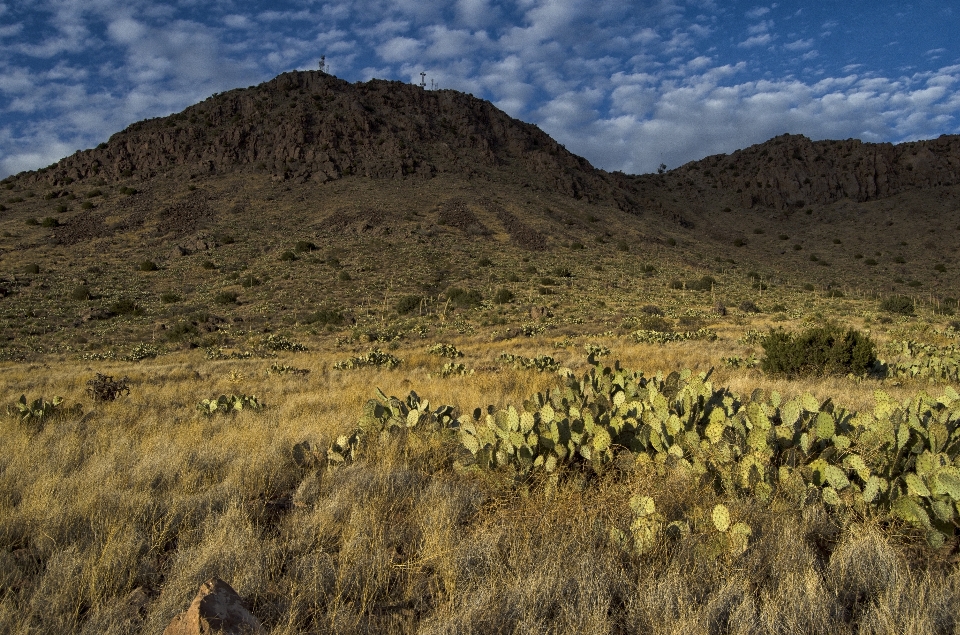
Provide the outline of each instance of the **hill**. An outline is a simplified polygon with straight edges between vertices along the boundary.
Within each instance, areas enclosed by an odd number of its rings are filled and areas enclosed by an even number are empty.
[[[788,135],[727,155],[712,156],[663,173],[633,176],[597,170],[538,130],[469,95],[377,80],[353,84],[320,72],[293,72],[257,86],[216,95],[175,115],[136,123],[94,149],[81,151],[47,168],[6,179],[0,221],[0,291],[4,295],[6,354],[110,346],[185,327],[193,344],[205,340],[191,330],[212,307],[218,319],[267,329],[275,320],[312,329],[317,315],[344,315],[341,327],[406,318],[394,308],[417,301],[417,315],[447,315],[450,290],[474,291],[493,311],[480,322],[523,329],[529,308],[540,305],[601,330],[628,317],[644,304],[672,302],[703,312],[718,301],[731,305],[763,299],[779,307],[794,304],[771,296],[775,289],[870,297],[905,294],[938,310],[955,306],[960,290],[957,235],[960,230],[960,139],[953,137],[898,145],[819,141]],[[709,297],[683,297],[708,278]],[[500,292],[515,299],[503,306],[490,306]]]

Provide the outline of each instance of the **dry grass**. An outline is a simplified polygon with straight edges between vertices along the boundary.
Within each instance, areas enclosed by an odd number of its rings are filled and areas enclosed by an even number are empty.
[[[273,633],[328,632],[721,633],[928,633],[955,632],[960,573],[956,563],[925,551],[881,519],[834,517],[819,506],[781,497],[766,503],[720,495],[681,473],[662,474],[624,464],[603,474],[566,474],[560,481],[536,480],[518,486],[502,475],[459,470],[460,447],[443,436],[405,435],[370,443],[359,463],[330,472],[300,468],[292,461],[292,446],[305,439],[322,446],[351,429],[375,385],[400,396],[413,389],[434,402],[468,407],[516,403],[556,381],[552,374],[495,367],[499,348],[466,337],[455,342],[477,374],[463,378],[430,378],[443,362],[420,347],[396,350],[406,363],[395,370],[333,371],[343,352],[299,353],[279,361],[313,370],[306,378],[265,375],[271,360],[209,361],[193,352],[135,364],[105,364],[98,371],[131,378],[131,396],[93,406],[83,391],[93,369],[82,363],[4,366],[0,403],[12,403],[19,396],[60,395],[89,409],[83,416],[50,421],[40,429],[6,415],[0,420],[0,632],[158,632],[187,605],[200,582],[216,574],[233,585]],[[640,557],[610,538],[611,527],[630,532],[629,497],[636,493],[651,494],[667,520],[687,520],[692,531]],[[706,370],[724,350],[723,343],[656,347],[592,338],[608,344],[627,366],[667,372],[683,366]],[[753,373],[725,369],[714,378],[738,389],[762,386],[790,395],[808,391],[856,406],[867,403],[875,385],[838,380],[806,382],[767,381]],[[754,531],[749,549],[741,557],[710,552],[713,531],[707,512],[722,499]],[[193,409],[197,400],[223,393],[257,394],[270,406],[265,412],[202,418]],[[557,348],[543,339],[508,342],[507,350],[527,355],[548,353],[577,371],[583,366],[582,347]]]

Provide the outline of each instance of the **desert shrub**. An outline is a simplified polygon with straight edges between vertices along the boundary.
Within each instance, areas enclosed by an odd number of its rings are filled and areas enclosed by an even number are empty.
[[[81,205],[81,209],[86,210],[92,209],[94,208],[94,204],[90,201],[84,201]]]
[[[584,249],[584,244],[581,242],[577,241],[570,243],[570,248],[573,250],[580,250]]]
[[[420,307],[422,301],[422,297],[417,295],[405,295],[398,300],[395,306],[395,309],[399,315],[403,315],[416,310]]]
[[[669,287],[670,289],[679,290],[684,288],[684,283],[678,279],[670,280]]]
[[[540,281],[541,284],[547,286],[552,286],[556,284],[556,282],[553,278],[547,277],[543,277]]]
[[[40,222],[35,218],[30,218],[26,219],[25,224],[29,226],[39,226]]]
[[[939,272],[944,273],[942,272],[946,272],[946,268],[944,264],[940,263],[938,263],[938,264],[934,266],[934,269]]]
[[[457,287],[452,287],[446,291],[447,298],[453,307],[462,308],[471,308],[480,305],[483,299],[479,291],[475,290],[467,290]]]
[[[114,314],[120,316],[129,315],[142,315],[144,310],[134,301],[128,298],[121,298],[110,304],[109,311]]]
[[[757,305],[753,301],[745,300],[740,303],[738,307],[740,311],[748,313],[760,313],[761,311]]]
[[[40,223],[42,227],[49,228],[58,227],[60,224],[57,218],[51,217],[45,217]]]
[[[873,258],[868,258],[864,260],[864,263],[869,266],[874,266],[878,264],[877,260]]]
[[[487,257],[482,257],[477,261],[478,266],[483,267],[488,267],[493,265],[493,263],[491,259]]]
[[[341,271],[338,275],[338,280],[346,282],[346,281],[350,281],[353,279],[351,275],[346,271]]]
[[[173,292],[163,292],[160,296],[160,302],[167,304],[179,302],[182,298],[177,294]]]
[[[68,207],[64,204],[59,204],[54,210],[58,213],[63,213],[67,211]]]
[[[507,276],[507,281],[510,282],[515,283],[520,282],[520,278],[516,273],[512,273]]]
[[[102,195],[102,191],[99,189],[94,189],[87,193],[86,196],[88,198],[93,198]]]
[[[876,362],[875,345],[869,337],[853,329],[843,331],[838,325],[828,324],[796,333],[790,333],[783,330],[772,331],[760,342],[766,354],[761,363],[762,370],[767,374],[790,377],[856,374],[862,375],[871,370]]]
[[[677,242],[676,239],[671,237],[672,238],[668,238],[667,241],[666,241],[669,246],[676,246]]]
[[[511,290],[503,288],[499,288],[494,297],[494,302],[497,304],[504,304],[512,302],[515,296]]]
[[[625,241],[618,241],[617,246],[617,250],[620,251],[625,252],[629,251],[629,244]]]
[[[181,321],[176,324],[167,330],[166,337],[169,341],[174,342],[193,337],[199,335],[200,332],[198,327],[195,323],[188,321]]]
[[[295,255],[293,251],[287,250],[281,254],[280,259],[281,261],[288,262],[297,260],[297,256]]]
[[[645,314],[655,316],[663,316],[664,314],[663,310],[659,306],[651,304],[648,304],[641,307],[640,311]]]
[[[214,270],[218,267],[217,266],[214,262],[209,260],[206,260],[201,263],[201,267],[206,270]]]
[[[85,285],[79,285],[75,287],[71,293],[71,297],[75,300],[84,301],[89,299],[91,294],[89,286]]]
[[[217,293],[214,300],[217,304],[227,305],[236,303],[239,297],[237,293],[232,291],[222,291]]]
[[[558,277],[564,278],[568,278],[572,277],[572,273],[570,269],[566,267],[557,267],[552,270],[552,274]]]
[[[40,269],[39,265],[34,263],[29,263],[24,268],[24,272],[27,274],[40,274]]]
[[[341,312],[334,309],[322,309],[307,315],[303,321],[308,324],[333,325],[339,325],[343,323],[344,319],[343,315]]]
[[[914,304],[912,299],[906,296],[896,295],[887,298],[881,302],[879,306],[880,310],[890,313],[895,313],[905,315],[912,315],[914,312]]]
[[[113,377],[99,373],[97,373],[95,378],[87,382],[87,393],[90,394],[94,401],[101,402],[113,401],[125,394],[129,395],[130,391],[128,384],[130,378],[126,377],[115,381]]]
[[[253,274],[248,274],[239,278],[239,284],[244,288],[250,288],[261,285],[262,281],[254,276]]]
[[[298,253],[311,252],[316,250],[317,246],[313,242],[301,240],[297,242],[295,246],[294,251]]]
[[[150,272],[159,270],[157,264],[150,260],[146,260],[138,263],[138,270],[144,272]]]

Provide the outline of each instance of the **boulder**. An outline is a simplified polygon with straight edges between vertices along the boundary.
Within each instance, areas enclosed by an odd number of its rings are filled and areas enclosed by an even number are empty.
[[[231,586],[219,578],[215,577],[202,584],[197,595],[187,610],[174,618],[166,628],[163,635],[212,635],[217,632],[226,635],[248,635],[266,633],[261,624],[243,605],[241,598]]]

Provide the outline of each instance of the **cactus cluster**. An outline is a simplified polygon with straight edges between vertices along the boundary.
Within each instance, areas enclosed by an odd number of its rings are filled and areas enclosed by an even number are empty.
[[[130,378],[126,377],[116,381],[112,376],[97,373],[95,378],[87,382],[88,387],[87,391],[91,396],[95,402],[113,401],[123,394],[129,395],[130,391],[128,383]]]
[[[465,364],[454,362],[449,362],[444,365],[442,369],[436,373],[432,373],[428,376],[435,378],[446,378],[454,376],[466,376],[474,374],[474,370],[466,368]]]
[[[753,356],[745,358],[735,356],[723,358],[722,360],[725,365],[732,368],[743,369],[749,369],[757,367],[760,363],[760,360]]]
[[[882,508],[925,531],[931,545],[942,544],[960,524],[960,394],[949,387],[937,400],[922,393],[900,405],[878,390],[874,413],[853,413],[807,394],[788,401],[758,389],[745,399],[710,383],[706,374],[674,373],[649,378],[618,366],[603,368],[595,364],[580,380],[567,375],[555,389],[535,395],[518,407],[479,409],[450,423],[459,440],[481,468],[505,467],[521,475],[536,471],[554,472],[561,465],[580,465],[600,469],[612,460],[616,451],[629,451],[660,469],[671,465],[713,482],[722,491],[768,499],[775,490],[807,499],[813,493],[833,508],[866,511],[867,507]],[[738,528],[725,544],[733,550],[746,544],[750,528]],[[363,421],[383,420],[386,410],[373,417],[370,403]],[[399,425],[407,419],[391,414]]]
[[[594,343],[588,343],[583,347],[588,356],[598,357],[602,357],[610,355],[611,351],[608,346]]]
[[[303,377],[310,373],[309,369],[298,368],[290,365],[283,365],[275,361],[267,372],[267,376],[276,375],[291,375]]]
[[[534,369],[542,372],[546,371],[553,372],[560,370],[560,364],[553,357],[545,355],[541,355],[531,358],[507,353],[503,353],[497,357],[500,362],[513,365],[516,369]]]
[[[890,360],[880,360],[886,368],[887,377],[906,378],[921,378],[933,381],[945,381],[960,382],[960,346],[955,345],[939,347],[908,340],[894,340],[885,346],[885,351],[890,354]]]
[[[218,398],[201,400],[196,406],[198,411],[205,416],[212,416],[216,414],[231,414],[239,412],[245,409],[259,411],[265,407],[256,396],[240,395],[220,395]]]
[[[41,425],[45,422],[59,416],[65,416],[71,414],[78,414],[82,413],[82,407],[78,404],[69,409],[63,406],[63,397],[55,396],[51,402],[40,397],[30,402],[25,395],[21,395],[20,399],[14,404],[15,408],[10,408],[11,412],[15,412],[21,421]]]
[[[265,349],[272,351],[305,352],[309,349],[305,345],[292,341],[279,334],[268,334],[263,340],[262,344]]]
[[[396,368],[402,364],[402,360],[391,354],[383,352],[379,349],[375,349],[365,355],[355,357],[335,363],[333,367],[337,370],[349,370],[370,367],[380,367],[390,369]]]
[[[641,329],[633,332],[631,336],[637,343],[662,344],[695,340],[703,340],[712,341],[717,339],[716,333],[711,330],[704,328],[693,331],[676,332],[651,330]]]
[[[454,345],[443,343],[436,343],[427,350],[429,354],[452,359],[463,357],[463,353]]]

